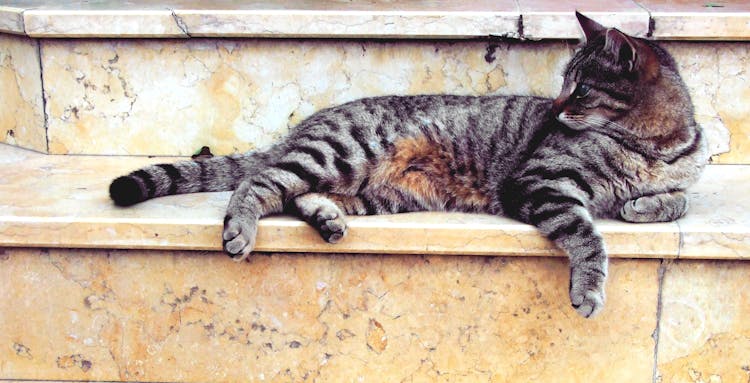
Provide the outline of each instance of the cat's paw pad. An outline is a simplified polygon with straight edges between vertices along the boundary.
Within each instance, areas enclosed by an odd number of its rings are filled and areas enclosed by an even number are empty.
[[[235,260],[240,261],[248,257],[254,246],[257,232],[257,225],[249,221],[227,216],[225,219],[224,228],[222,236],[223,240],[223,247],[226,253]]]
[[[571,277],[570,297],[572,306],[582,317],[589,318],[595,316],[603,309],[605,301],[604,280],[603,276],[596,274],[594,275],[582,273],[577,273],[574,271]]]
[[[347,229],[347,225],[341,214],[334,210],[322,209],[315,215],[315,225],[323,239],[332,244],[338,243],[346,235]]]

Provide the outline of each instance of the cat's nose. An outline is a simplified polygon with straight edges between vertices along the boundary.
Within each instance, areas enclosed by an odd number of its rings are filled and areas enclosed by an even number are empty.
[[[565,105],[566,99],[561,97],[559,97],[553,101],[552,106],[550,111],[552,116],[558,117],[563,110],[563,109]]]

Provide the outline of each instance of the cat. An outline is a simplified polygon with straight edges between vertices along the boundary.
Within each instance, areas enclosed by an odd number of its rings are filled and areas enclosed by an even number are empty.
[[[689,205],[684,189],[696,182],[708,159],[704,134],[693,118],[693,104],[672,57],[655,43],[601,25],[579,13],[575,13],[585,37],[565,69],[562,90],[557,99],[509,95],[465,96],[445,95],[387,96],[361,99],[319,111],[293,128],[287,137],[266,150],[148,166],[112,181],[109,194],[116,205],[127,206],[155,197],[185,193],[235,190],[229,202],[222,235],[224,251],[236,259],[245,259],[253,250],[259,217],[289,211],[315,227],[326,241],[336,243],[346,235],[345,216],[424,211],[458,211],[503,215],[533,225],[570,258],[569,297],[575,310],[586,318],[598,313],[604,305],[608,261],[603,240],[594,223],[593,218],[619,218],[629,222],[672,221],[684,215]]]

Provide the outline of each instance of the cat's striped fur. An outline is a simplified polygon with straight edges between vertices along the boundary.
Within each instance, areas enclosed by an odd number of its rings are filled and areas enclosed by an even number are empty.
[[[264,151],[146,167],[114,181],[109,191],[116,204],[128,205],[159,196],[191,192],[235,190],[228,207],[223,235],[224,248],[233,258],[244,259],[253,250],[258,218],[283,211],[294,212],[317,228],[325,239],[335,243],[346,234],[345,216],[431,210],[478,212],[505,215],[534,225],[569,256],[571,271],[570,295],[573,306],[585,317],[596,313],[603,307],[607,260],[604,244],[591,219],[598,217],[617,217],[634,222],[668,221],[681,217],[688,207],[684,189],[696,181],[708,158],[701,129],[694,121],[691,101],[672,58],[655,44],[605,27],[578,15],[587,40],[566,68],[563,90],[557,99],[517,96],[486,96],[480,97],[437,95],[367,98],[323,110],[298,125],[287,138]]]

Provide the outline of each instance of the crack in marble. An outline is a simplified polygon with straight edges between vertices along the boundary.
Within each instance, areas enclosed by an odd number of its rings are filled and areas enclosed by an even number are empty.
[[[658,367],[658,360],[659,342],[661,329],[661,325],[663,306],[663,292],[664,280],[667,269],[667,265],[673,262],[670,260],[661,260],[657,273],[657,281],[658,286],[657,295],[656,320],[656,325],[651,336],[654,341],[653,358],[653,368],[652,383],[658,383],[660,378]]]
[[[172,13],[171,14],[171,15],[174,20],[176,25],[182,32],[185,36],[189,38],[192,37],[190,33],[187,25],[184,21],[180,16],[176,14],[175,10],[171,8],[165,8]]]

